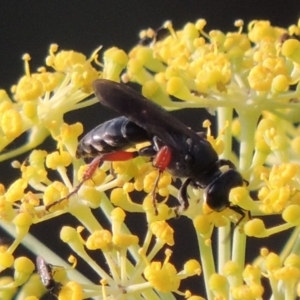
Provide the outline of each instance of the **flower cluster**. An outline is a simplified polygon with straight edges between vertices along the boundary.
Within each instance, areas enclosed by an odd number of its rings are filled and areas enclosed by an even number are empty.
[[[59,239],[70,247],[76,258],[70,272],[61,277],[50,264],[48,275],[53,281],[52,292],[60,299],[82,299],[96,297],[103,299],[175,299],[175,293],[190,300],[204,299],[190,290],[181,290],[181,281],[191,276],[203,275],[205,287],[202,296],[208,299],[260,299],[266,295],[262,279],[267,278],[274,299],[292,299],[300,295],[300,258],[299,254],[300,208],[300,102],[300,23],[286,29],[272,26],[269,21],[252,21],[245,30],[242,20],[235,21],[236,31],[226,33],[219,30],[205,31],[206,22],[202,19],[185,25],[183,29],[176,31],[168,21],[157,31],[149,29],[141,32],[140,41],[128,54],[114,46],[104,52],[102,62],[98,58],[99,47],[88,59],[82,54],[74,51],[58,51],[58,45],[51,45],[45,66],[32,74],[29,65],[30,55],[24,55],[25,74],[12,89],[12,98],[4,90],[0,91],[0,161],[11,159],[22,153],[32,150],[26,162],[13,161],[13,167],[19,169],[21,175],[8,186],[0,185],[0,225],[14,235],[14,243],[0,247],[0,272],[10,268],[14,269],[13,276],[1,276],[0,281],[0,299],[10,299],[17,293],[16,299],[36,300],[46,291],[35,272],[34,264],[27,257],[14,257],[15,248],[29,239],[31,226],[43,226],[44,221],[70,213],[81,223],[77,228],[62,226]],[[206,137],[220,157],[231,160],[245,179],[245,186],[231,189],[229,206],[221,212],[214,212],[204,201],[203,190],[190,187],[188,191],[189,207],[181,216],[189,219],[194,226],[199,247],[199,257],[193,260],[188,257],[180,270],[172,262],[172,254],[177,248],[174,231],[168,220],[178,216],[167,200],[178,195],[178,188],[169,172],[162,173],[153,194],[159,171],[153,167],[150,158],[139,157],[126,161],[105,162],[88,177],[89,167],[81,158],[76,157],[78,138],[84,131],[82,123],[66,124],[63,116],[68,112],[96,104],[97,100],[92,94],[92,82],[97,78],[136,83],[141,85],[141,94],[169,110],[188,108],[204,108],[216,117],[218,133],[214,138],[209,120],[203,122]],[[281,253],[274,253],[271,248],[251,249],[258,258],[251,263],[245,263],[246,241],[248,237],[267,238],[288,229],[292,230],[291,237],[285,243]],[[83,259],[99,276],[99,284],[93,283],[74,272],[77,258]],[[126,215],[138,213],[144,217],[146,232],[142,238],[126,225]],[[56,151],[36,150],[48,136],[56,142]],[[275,215],[282,217],[277,225],[266,229],[264,216]],[[100,209],[110,222],[110,227],[93,215],[93,209]],[[11,144],[25,133],[29,136],[25,144],[12,148]],[[218,253],[215,257],[212,234],[218,231]],[[102,253],[106,266],[93,259],[93,253]],[[45,246],[37,243],[33,250],[39,255],[44,252]],[[163,262],[157,258],[163,250],[164,256]],[[53,264],[53,253],[46,257]],[[233,140],[237,142],[238,146],[233,152]],[[236,224],[231,233],[231,222]],[[153,199],[156,194],[161,200]]]

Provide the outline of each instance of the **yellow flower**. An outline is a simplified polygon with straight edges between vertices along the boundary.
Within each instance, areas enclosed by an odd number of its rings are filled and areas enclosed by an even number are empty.
[[[16,248],[21,243],[29,244],[38,255],[45,253],[50,262],[54,256],[28,235],[33,226],[48,226],[47,220],[60,217],[63,222],[69,222],[62,214],[69,213],[77,224],[77,229],[64,223],[60,231],[60,238],[74,252],[73,269],[81,258],[101,279],[101,283],[88,283],[77,276],[75,281],[69,281],[65,276],[57,285],[56,268],[49,263],[49,276],[54,276],[54,294],[60,299],[80,299],[98,296],[107,299],[138,297],[145,299],[171,299],[175,293],[191,300],[204,299],[188,290],[181,291],[181,281],[190,276],[200,275],[199,280],[205,279],[205,289],[200,292],[209,299],[264,299],[264,284],[268,279],[274,297],[293,299],[300,295],[299,244],[300,188],[299,182],[300,142],[300,67],[300,22],[287,28],[276,27],[267,20],[255,20],[245,25],[242,20],[237,20],[231,33],[216,29],[206,32],[206,20],[201,19],[188,23],[177,31],[169,20],[157,31],[149,29],[141,33],[141,38],[150,40],[149,44],[137,45],[127,53],[116,47],[109,48],[98,58],[99,47],[89,58],[74,50],[58,50],[58,45],[51,44],[45,66],[33,74],[30,70],[30,55],[24,54],[25,73],[13,87],[11,96],[0,89],[0,162],[32,150],[23,162],[13,161],[16,177],[8,185],[0,184],[0,211],[1,225],[16,237],[12,243],[3,245],[0,250],[0,271],[14,267],[14,277],[1,282],[1,290],[13,293],[28,280],[34,269],[34,264],[25,257],[14,258]],[[167,170],[159,174],[152,164],[153,158],[137,157],[128,161],[105,162],[100,152],[95,164],[89,165],[76,152],[80,135],[85,131],[81,123],[65,124],[65,114],[99,102],[92,94],[92,81],[101,78],[138,84],[143,95],[168,110],[187,108],[205,108],[211,116],[202,123],[205,133],[199,133],[199,141],[207,140],[220,160],[217,165],[199,172],[192,170],[184,160],[199,165],[208,158],[200,154],[192,157],[178,144],[178,149],[172,149],[170,170],[186,167],[183,173],[192,181],[187,190],[182,189],[182,178],[173,178]],[[226,208],[220,212],[212,210],[206,196],[207,192],[221,175],[234,165],[244,180],[244,184],[230,190],[229,199],[212,199]],[[252,253],[258,256],[253,263],[245,265],[246,242],[248,237],[264,239],[263,243],[270,237],[289,229],[294,231],[283,244],[282,253],[275,253],[265,248]],[[184,245],[196,247],[189,239],[194,232],[202,265],[191,257],[184,257],[182,270],[170,262],[171,250],[165,250],[165,260],[159,260],[159,254],[166,243],[176,252]],[[149,133],[149,140],[125,150],[136,151],[151,146],[155,151],[166,143],[164,136],[153,137],[152,124],[146,123],[145,128]],[[172,123],[165,134],[176,141],[180,139],[192,148],[194,139],[172,129]],[[195,227],[195,231],[183,228],[188,234],[179,241],[176,225],[183,227],[187,223]],[[178,211],[177,197],[188,198],[189,206],[185,211]],[[39,150],[44,148],[43,142],[48,136],[55,144],[53,151]],[[265,223],[265,217],[271,214],[277,216],[280,223]],[[17,139],[26,133],[29,138],[19,145]],[[40,294],[26,294],[26,299],[40,298]],[[90,256],[91,249],[95,257],[102,257],[104,262]],[[119,131],[115,134],[126,138],[125,133]],[[218,231],[218,240],[214,242],[215,231]],[[95,135],[91,139],[107,138]],[[130,121],[135,122],[135,117],[131,115]],[[69,274],[70,268],[63,269]]]

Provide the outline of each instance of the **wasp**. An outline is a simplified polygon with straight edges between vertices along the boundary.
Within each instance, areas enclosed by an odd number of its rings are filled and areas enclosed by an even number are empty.
[[[127,160],[139,156],[153,157],[153,166],[158,168],[160,175],[165,169],[173,176],[185,179],[179,190],[178,200],[180,205],[175,209],[179,213],[187,209],[189,205],[187,189],[189,185],[204,190],[204,200],[212,210],[219,212],[228,207],[240,214],[241,218],[238,223],[244,218],[245,212],[241,207],[231,204],[229,200],[229,194],[232,188],[244,185],[245,181],[230,160],[219,159],[217,154],[203,133],[197,133],[178,120],[161,107],[147,99],[127,85],[104,79],[98,79],[93,82],[93,88],[96,96],[101,104],[117,112],[120,116],[100,124],[89,132],[80,140],[76,154],[78,158],[95,157],[91,168],[84,177],[78,188],[73,192],[76,192],[83,182],[90,178],[99,162],[106,160],[110,161]],[[142,142],[148,142],[151,144],[135,152],[128,152],[125,150]],[[223,166],[227,166],[226,170],[221,170]]]

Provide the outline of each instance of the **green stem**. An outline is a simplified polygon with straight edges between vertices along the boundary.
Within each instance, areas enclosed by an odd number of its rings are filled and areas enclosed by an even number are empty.
[[[239,111],[239,118],[241,126],[241,135],[239,157],[239,169],[243,174],[249,171],[250,165],[251,167],[253,153],[255,144],[254,142],[255,132],[257,125],[259,114],[255,111],[248,110],[243,110]]]
[[[224,107],[220,107],[217,114],[218,120],[217,122],[218,126],[218,135],[222,130],[225,133],[221,137],[225,147],[224,151],[221,155],[221,158],[229,159],[231,155],[232,151],[232,139],[231,128],[233,111],[232,108]],[[231,249],[229,235],[230,237],[230,221],[227,226],[221,227],[218,230],[218,272],[221,272],[225,263],[230,259],[230,253]],[[228,128],[224,131],[225,125],[228,124]]]
[[[249,171],[250,167],[252,163],[252,159],[254,148],[254,140],[255,130],[257,126],[259,115],[257,111],[253,111],[244,108],[244,110],[238,111],[240,123],[241,123],[241,137],[239,159],[239,170],[243,173],[244,177]],[[232,260],[242,267],[245,263],[246,239],[246,235],[240,232],[238,227],[236,228],[233,239],[232,250]],[[242,278],[240,278],[240,284],[242,284]]]
[[[234,231],[232,247],[232,261],[236,262],[239,266],[244,266],[245,264],[246,241],[246,236],[245,234],[240,232],[240,228],[238,226]],[[238,277],[236,283],[237,285],[241,285],[243,282],[243,281],[242,277]]]
[[[212,247],[205,244],[205,240],[201,235],[196,233],[197,238],[198,242],[200,256],[201,262],[204,278],[205,287],[207,295],[207,300],[211,300],[215,298],[212,292],[209,288],[209,280],[211,276],[215,273],[215,265],[213,256]]]

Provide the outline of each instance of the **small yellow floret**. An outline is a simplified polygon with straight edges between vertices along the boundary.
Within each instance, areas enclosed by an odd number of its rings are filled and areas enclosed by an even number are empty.
[[[295,204],[294,205],[290,205],[287,207],[285,209],[282,214],[282,218],[287,222],[295,226],[299,226],[300,224],[300,206]]]
[[[173,246],[174,244],[174,230],[169,225],[166,221],[155,221],[157,222],[152,222],[150,225],[150,229],[152,232],[157,238],[159,240],[164,243],[168,244],[169,246]]]
[[[58,52],[56,55],[52,54],[51,58],[53,59],[47,58],[46,63],[57,71],[67,73],[67,72],[71,72],[74,67],[75,66],[79,64],[81,65],[85,63],[86,61],[86,56],[81,53],[72,50],[70,51],[66,51],[65,50]]]
[[[32,216],[29,213],[25,212],[21,212],[23,213],[19,213],[13,220],[13,224],[17,227],[16,228],[19,233],[20,234],[24,234],[28,232],[29,228],[31,225],[33,221],[33,220]]]
[[[7,252],[4,252],[0,253],[0,264],[1,270],[3,270],[7,268],[9,268],[13,265],[14,261],[14,258],[12,254]]]
[[[36,103],[30,101],[26,101],[25,103],[24,101],[23,108],[23,112],[26,117],[32,119],[35,117],[36,117],[37,113],[37,107]]]
[[[276,92],[282,92],[286,91],[289,87],[289,81],[287,77],[283,75],[278,75],[273,79],[272,84],[272,90]]]
[[[253,266],[249,264],[245,267],[245,268],[242,275],[244,280],[249,284],[256,283],[260,282],[261,276],[262,278],[261,270],[259,266]]]
[[[46,92],[50,92],[54,91],[55,88],[57,88],[64,78],[64,74],[56,72],[51,72],[53,73],[43,71],[43,72],[35,74],[32,74],[32,77],[36,79],[41,83],[42,83],[44,91]]]
[[[9,300],[14,299],[14,295],[15,295],[17,291],[17,287],[14,284],[14,279],[10,276],[2,276],[0,279],[0,299],[7,300]],[[32,296],[32,299],[29,299],[29,297],[25,298],[25,300],[40,300],[36,297]]]
[[[187,274],[189,276],[200,275],[202,271],[200,264],[197,260],[193,259],[189,259],[184,265],[184,270],[186,275]]]
[[[205,19],[198,19],[195,24],[196,28],[199,30],[203,30],[203,29],[206,25],[207,23]]]
[[[285,266],[273,272],[275,278],[278,280],[282,280],[288,282],[289,284],[293,283],[295,284],[298,280],[300,277],[300,272],[299,268],[292,266]]]
[[[236,287],[232,288],[231,292],[234,298],[238,300],[254,300],[261,297],[264,291],[263,287],[259,284],[253,284],[249,285],[243,285]]]
[[[73,240],[78,238],[78,232],[73,228],[69,226],[63,226],[61,230],[60,235],[61,240],[65,242],[66,243],[68,243]]]
[[[276,31],[275,27],[272,27],[270,21],[259,20],[254,20],[248,24],[248,32],[249,30],[248,36],[251,41],[251,42],[258,43],[265,39],[270,39],[274,40],[278,37],[278,33]]]
[[[208,215],[198,215],[197,217],[193,219],[193,223],[195,228],[199,233],[204,235],[209,233],[211,229],[212,224],[211,223]]]
[[[270,252],[267,256],[265,262],[265,266],[268,271],[273,271],[279,269],[282,265],[282,263],[280,257],[276,254],[272,252]]]
[[[107,230],[98,230],[94,232],[88,237],[88,238],[86,242],[86,247],[90,250],[102,249],[107,247],[112,241],[112,234]]]
[[[38,99],[40,97],[44,94],[44,89],[42,83],[38,80],[32,77],[27,76],[23,76],[19,81],[16,88],[16,98],[20,101],[30,101]]]
[[[27,187],[28,185],[26,181],[26,180],[19,178],[21,179],[17,179],[14,183],[12,183],[5,194],[6,201],[10,202],[11,203],[18,201],[22,199],[24,195],[24,191]]]
[[[74,281],[70,281],[65,285],[63,286],[59,293],[58,300],[82,300],[84,297],[83,290],[81,285]]]
[[[284,264],[284,266],[294,266],[300,269],[300,259],[299,255],[295,254],[296,253],[292,253],[285,259]]]
[[[264,237],[266,233],[266,229],[264,224],[262,220],[257,218],[255,219],[249,220],[244,226],[244,230],[246,235],[251,236],[260,237]]]
[[[128,57],[126,53],[122,50],[117,48],[118,47],[112,47],[104,52],[104,57],[103,55],[104,62],[103,77],[110,80],[119,81],[119,77],[121,73],[125,67],[128,61]]]
[[[61,152],[56,151],[55,152],[48,154],[46,158],[46,165],[47,167],[52,169],[55,170],[59,167],[66,167],[70,165],[72,161],[72,158],[69,152],[65,151],[59,151]]]
[[[249,194],[249,193],[246,187],[237,187],[232,189],[231,190],[229,196],[229,201],[233,204],[238,206],[245,210],[249,210],[254,209],[256,206]]]
[[[20,257],[15,259],[14,264],[15,273],[14,274],[15,281],[17,281],[20,285],[26,282],[33,271],[34,271],[35,267],[34,263],[26,257]]]
[[[281,51],[283,55],[290,59],[294,61],[295,63],[300,64],[300,44],[299,40],[295,39],[288,39],[283,43]]]
[[[168,262],[163,264],[163,266],[161,262],[152,262],[151,264],[146,267],[144,271],[144,275],[145,277],[154,288],[161,292],[169,292],[178,290],[180,284],[180,280],[177,274],[176,268],[172,264]]]
[[[9,110],[5,110],[3,114],[2,114],[0,127],[5,135],[8,139],[14,139],[23,133],[23,123],[22,118],[20,114],[17,110],[13,109],[7,109]]]
[[[82,195],[84,199],[84,200],[88,202],[90,207],[92,208],[96,208],[100,206],[103,193],[93,188],[85,188],[83,192],[82,191]]]
[[[263,65],[260,65],[253,67],[249,73],[248,77],[248,81],[251,88],[256,91],[262,92],[267,91],[271,89],[271,85],[274,77],[273,73],[268,69],[262,66]]]
[[[224,266],[223,271],[224,275],[227,276],[234,276],[241,272],[241,267],[238,263],[231,261],[227,261]]]
[[[121,208],[115,208],[111,213],[111,218],[113,222],[121,223],[124,222],[126,214],[125,213]]]
[[[54,181],[54,182],[47,186],[44,192],[43,199],[43,201],[45,205],[49,205],[67,196],[69,192],[68,188],[61,182],[57,181]],[[63,208],[65,205],[65,203],[57,203],[58,206],[62,205]]]
[[[35,268],[35,266],[33,262],[29,259],[26,257],[19,257],[15,259],[14,263],[14,267],[16,271],[31,274]]]
[[[216,294],[225,296],[227,294],[228,290],[228,283],[226,277],[222,275],[216,273],[210,276],[208,284],[209,284],[209,288],[216,293]]]

